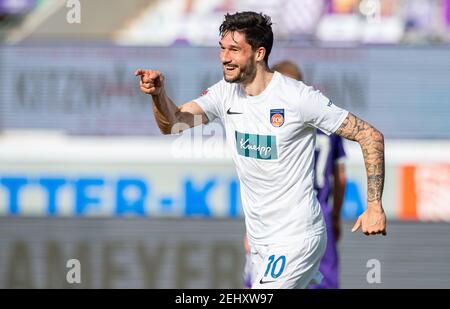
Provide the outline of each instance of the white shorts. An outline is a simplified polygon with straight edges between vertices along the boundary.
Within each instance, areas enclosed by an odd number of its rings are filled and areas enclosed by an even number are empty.
[[[264,246],[260,245],[251,245],[251,257],[254,282],[253,280],[252,289],[305,289],[311,284],[319,284],[322,279],[322,275],[319,271],[320,261],[325,251],[327,239],[326,230],[322,234],[315,236],[310,236],[306,237],[297,244]]]

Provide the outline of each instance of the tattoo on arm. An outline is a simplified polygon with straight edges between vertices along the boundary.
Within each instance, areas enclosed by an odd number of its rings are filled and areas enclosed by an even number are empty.
[[[357,141],[360,145],[363,153],[368,179],[368,202],[381,201],[383,191],[385,170],[384,159],[384,138],[381,132],[374,128],[368,123],[349,113],[339,129],[334,133],[352,141]]]

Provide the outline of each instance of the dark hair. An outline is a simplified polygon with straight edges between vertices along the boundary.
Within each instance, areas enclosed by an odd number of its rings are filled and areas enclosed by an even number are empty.
[[[225,19],[219,28],[220,36],[223,38],[229,31],[233,32],[236,31],[244,34],[246,40],[249,45],[251,45],[253,51],[260,47],[263,47],[267,50],[264,58],[265,63],[268,65],[268,60],[273,44],[273,34],[271,24],[272,26],[271,18],[267,15],[261,13],[257,13],[249,11],[244,12],[238,12],[234,14],[226,14]]]

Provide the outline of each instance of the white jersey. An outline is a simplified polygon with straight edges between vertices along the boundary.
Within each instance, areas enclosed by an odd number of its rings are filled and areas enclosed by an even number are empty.
[[[199,98],[194,100],[203,110],[211,122],[218,117],[224,125],[228,144],[232,149],[232,157],[235,163],[241,186],[241,196],[249,242],[255,244],[291,243],[307,236],[317,235],[323,232],[324,225],[319,203],[314,193],[314,152],[316,127],[329,134],[337,130],[347,116],[348,112],[336,106],[327,98],[318,91],[300,82],[275,72],[271,81],[264,91],[256,96],[247,96],[239,83],[229,83],[223,80],[211,87]]]

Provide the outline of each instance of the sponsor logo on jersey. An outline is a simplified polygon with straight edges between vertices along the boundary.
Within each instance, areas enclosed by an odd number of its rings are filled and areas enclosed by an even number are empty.
[[[281,127],[284,123],[285,119],[284,114],[284,109],[271,109],[270,112],[270,118],[271,124],[275,127]]]
[[[209,89],[207,89],[203,91],[200,96],[205,96],[209,91]]]
[[[332,100],[329,100],[329,101],[327,105],[329,107],[331,107],[333,103]]]
[[[273,160],[278,158],[277,151],[276,140],[276,136],[258,135],[256,134],[242,133],[235,131],[236,148],[239,155],[246,157],[265,160]]]

